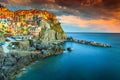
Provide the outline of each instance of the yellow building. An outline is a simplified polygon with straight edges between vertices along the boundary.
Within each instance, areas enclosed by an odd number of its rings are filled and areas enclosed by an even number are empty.
[[[0,22],[0,29],[2,29],[3,24]]]
[[[33,18],[33,14],[29,11],[31,10],[19,10],[15,12],[15,15],[18,16],[18,20],[17,21],[23,24],[25,24],[27,22],[25,21]]]

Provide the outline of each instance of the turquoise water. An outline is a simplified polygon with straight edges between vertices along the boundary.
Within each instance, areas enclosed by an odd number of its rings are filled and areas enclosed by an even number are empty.
[[[54,56],[41,60],[26,68],[26,72],[22,74],[17,77],[17,80],[120,80],[120,34],[107,34],[109,33],[103,34],[85,33],[70,33],[66,35],[68,36],[72,36],[77,39],[87,40],[101,42],[108,43],[112,45],[112,48],[107,48],[95,47],[81,44],[68,42],[65,44],[64,45],[65,50],[66,48],[71,46],[74,49],[72,50],[74,51],[70,52],[65,51],[64,54],[58,55],[59,56]]]

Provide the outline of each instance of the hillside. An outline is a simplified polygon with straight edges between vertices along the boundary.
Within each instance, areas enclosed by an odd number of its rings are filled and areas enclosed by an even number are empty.
[[[41,18],[47,22],[50,26],[50,29],[55,31],[55,35],[57,36],[55,36],[57,40],[65,39],[66,37],[66,36],[63,30],[59,21],[57,20],[55,15],[45,10],[34,9],[26,10],[18,10],[14,12],[14,11],[8,9],[1,5],[0,6],[0,10],[1,8],[0,14],[0,18],[4,19],[2,18],[4,18],[8,20],[9,19],[10,19],[12,23],[16,23],[17,21],[17,24],[20,24],[15,26],[17,26],[22,27],[20,26],[19,25],[23,25],[30,26],[28,25],[35,26],[36,26],[37,21],[40,17]],[[29,24],[27,24],[27,21],[32,22]],[[15,29],[15,27],[11,27],[14,29]],[[18,30],[21,31],[20,33],[24,31]],[[12,32],[16,34],[18,33]]]

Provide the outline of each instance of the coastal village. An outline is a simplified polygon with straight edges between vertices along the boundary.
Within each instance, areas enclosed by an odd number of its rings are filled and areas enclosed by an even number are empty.
[[[62,46],[66,38],[66,34],[65,33],[61,27],[60,22],[57,20],[55,15],[44,10],[35,9],[23,10],[12,11],[8,9],[1,5],[0,6],[0,80],[16,80],[16,75],[20,73],[24,67],[28,66],[29,65],[33,62],[37,60],[45,58],[50,56],[55,55],[61,54],[64,50],[64,49]]]
[[[66,36],[65,36],[64,32],[61,27],[60,24],[56,18],[54,14],[52,14],[47,11],[42,11],[38,9],[23,10],[19,10],[15,11],[15,12],[8,9],[1,5],[0,6],[0,44],[1,50],[2,48],[3,45],[3,50],[0,52],[5,51],[3,52],[7,53],[9,52],[7,48],[13,48],[15,52],[16,47],[17,48],[21,49],[22,52],[22,48],[25,49],[25,47],[26,47],[30,46],[30,40],[38,42],[43,41],[50,42],[48,41],[53,41],[53,42],[57,40],[64,40]],[[4,50],[4,45],[7,45],[5,49]],[[23,46],[21,47],[19,46]],[[61,36],[62,35],[64,36]],[[32,44],[31,46],[32,47]]]
[[[55,15],[44,10],[35,9],[23,10],[12,11],[8,9],[1,5],[0,6],[0,80],[16,80],[16,76],[21,72],[24,71],[23,68],[38,60],[43,59],[50,56],[55,55],[61,54],[66,50],[63,48],[63,44],[65,41],[78,43],[81,44],[85,44],[94,46],[99,47],[111,47],[111,45],[107,44],[98,43],[93,41],[79,40],[74,39],[71,37],[67,37],[66,39],[66,34],[63,30],[59,21],[57,20]],[[67,48],[68,51],[72,51],[72,46],[71,46]]]

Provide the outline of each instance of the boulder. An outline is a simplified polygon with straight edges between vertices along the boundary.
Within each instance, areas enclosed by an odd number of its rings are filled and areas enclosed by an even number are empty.
[[[45,31],[44,39],[49,41],[53,41],[56,40],[55,33],[57,33],[53,30],[49,29],[50,30]]]
[[[0,80],[5,80],[3,73],[0,72]]]
[[[6,57],[8,58],[5,58],[4,62],[4,66],[12,66],[16,64],[17,62],[16,58],[10,57]]]

